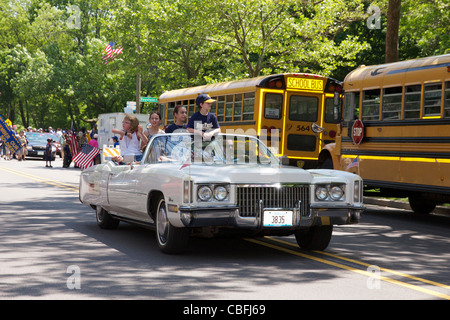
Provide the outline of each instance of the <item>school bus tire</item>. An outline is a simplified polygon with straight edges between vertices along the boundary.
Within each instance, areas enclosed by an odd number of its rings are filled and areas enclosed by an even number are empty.
[[[327,157],[321,164],[320,162],[319,169],[334,169],[333,166],[333,162],[331,158],[329,157]]]
[[[412,193],[408,195],[409,203],[414,213],[423,214],[428,214],[432,212],[435,208],[436,207],[436,203],[431,200],[427,199],[424,197],[419,193]]]

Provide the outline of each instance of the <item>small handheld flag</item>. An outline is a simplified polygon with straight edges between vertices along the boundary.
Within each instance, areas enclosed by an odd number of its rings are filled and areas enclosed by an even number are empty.
[[[92,146],[88,144],[86,144],[73,159],[74,163],[81,167],[85,169],[90,167],[93,166],[93,159],[100,153],[100,149]]]

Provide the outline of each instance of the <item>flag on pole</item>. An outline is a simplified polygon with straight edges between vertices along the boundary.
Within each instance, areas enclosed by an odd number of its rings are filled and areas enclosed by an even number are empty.
[[[346,167],[346,171],[347,170],[354,167],[359,167],[359,155]]]
[[[73,132],[73,131],[69,133],[69,145],[71,152],[72,156],[72,160],[78,153],[78,148],[76,138]]]
[[[114,47],[116,44],[116,42],[110,42],[105,48],[102,53],[103,55],[103,57],[102,58],[104,63],[107,64],[111,61],[112,61],[119,55],[123,52],[123,48],[120,46]]]
[[[190,159],[189,159],[185,161],[179,169],[180,170],[191,165]]]
[[[100,153],[100,149],[92,146],[88,144],[86,144],[80,151],[75,158],[73,158],[74,163],[84,169],[91,167],[94,163],[93,164],[93,159]]]

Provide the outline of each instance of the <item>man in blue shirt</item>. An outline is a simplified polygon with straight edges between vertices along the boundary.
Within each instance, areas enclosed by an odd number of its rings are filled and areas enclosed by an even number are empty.
[[[212,103],[216,101],[207,94],[200,94],[196,99],[196,104],[199,108],[199,111],[193,114],[188,123],[187,128],[187,132],[201,134],[204,139],[208,140],[214,135],[220,133],[220,127],[217,119],[215,115],[209,112],[211,108]]]

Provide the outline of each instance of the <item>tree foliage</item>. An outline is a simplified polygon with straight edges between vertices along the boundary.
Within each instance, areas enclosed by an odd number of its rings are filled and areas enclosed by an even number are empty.
[[[0,114],[23,126],[56,127],[85,126],[101,113],[121,111],[128,101],[136,100],[136,75],[141,75],[141,95],[157,97],[165,90],[282,72],[304,72],[324,74],[342,80],[347,72],[358,65],[384,62],[387,2],[362,0],[302,0],[89,0],[0,0]],[[400,40],[399,55],[402,59],[445,53],[450,45],[449,31],[450,19],[448,2],[435,0],[403,0],[399,33]],[[111,40],[123,46],[124,52],[109,64],[103,64],[102,51]],[[372,4],[380,8],[382,21],[380,29],[369,29],[366,23],[371,14],[367,8]],[[143,111],[148,111],[151,106],[146,105]]]

